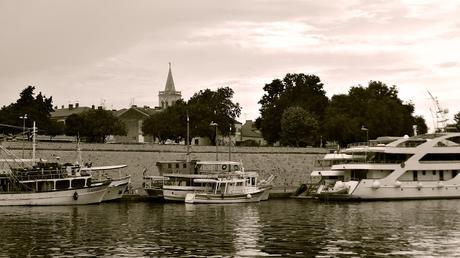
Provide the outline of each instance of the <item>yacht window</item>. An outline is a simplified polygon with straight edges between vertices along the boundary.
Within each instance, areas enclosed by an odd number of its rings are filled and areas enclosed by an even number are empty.
[[[452,170],[452,178],[455,178],[458,174],[458,170]]]
[[[172,168],[172,165],[170,164],[168,164],[168,168]]]
[[[176,168],[179,168],[179,164],[176,164]]]
[[[413,181],[418,181],[418,171],[413,171]]]
[[[440,181],[444,181],[444,172],[445,171],[441,170],[439,172],[439,179]]]
[[[436,171],[432,171],[433,175],[436,175]]]
[[[423,170],[422,173],[422,175],[426,175],[426,171]]]
[[[429,153],[425,155],[420,159],[421,162],[426,161],[424,162],[443,161],[456,161],[460,162],[460,153]]]
[[[187,164],[185,162],[183,165],[183,168],[187,168]]]

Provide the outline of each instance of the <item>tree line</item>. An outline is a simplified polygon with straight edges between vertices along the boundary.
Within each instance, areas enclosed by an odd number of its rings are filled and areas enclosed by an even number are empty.
[[[350,88],[347,94],[341,94],[335,95],[329,100],[319,77],[315,75],[301,74],[288,74],[282,79],[276,79],[264,86],[265,93],[259,102],[261,115],[255,122],[270,145],[279,141],[282,145],[297,146],[318,146],[326,141],[337,143],[343,146],[349,143],[363,141],[381,136],[399,136],[413,134],[413,125],[417,125],[417,134],[427,133],[427,127],[423,117],[414,115],[414,106],[411,102],[406,103],[399,99],[396,86],[389,86],[379,81],[370,81],[367,87],[359,85]]]
[[[263,87],[264,94],[260,100],[260,116],[256,121],[256,125],[269,145],[277,143],[284,146],[319,146],[329,141],[344,146],[349,143],[363,141],[381,136],[413,135],[413,125],[417,126],[417,134],[427,133],[427,127],[423,117],[414,115],[414,105],[410,102],[405,102],[398,97],[397,86],[389,86],[379,81],[371,81],[365,86],[360,85],[351,87],[347,93],[334,95],[329,99],[326,95],[323,84],[317,75],[300,74],[288,74],[282,79],[275,79]],[[193,95],[188,101],[178,100],[174,105],[153,114],[143,122],[142,130],[145,135],[150,135],[163,142],[169,139],[179,142],[186,138],[187,130],[187,121],[190,121],[190,137],[209,137],[214,144],[216,140],[216,128],[218,134],[226,136],[235,133],[235,123],[241,112],[241,106],[233,101],[234,91],[228,87],[221,87],[214,91],[209,89],[201,90]],[[53,110],[52,97],[47,98],[41,92],[35,97],[33,86],[29,86],[21,92],[18,101],[0,109],[0,124],[8,124],[20,127],[25,122],[28,128],[35,120],[40,130],[51,136],[63,133],[78,136],[87,141],[96,142],[103,142],[108,135],[126,135],[126,127],[111,111],[94,109],[68,117],[64,126],[51,119],[50,114]],[[455,127],[460,128],[460,111],[455,117]],[[4,134],[18,129],[10,128],[2,128]],[[25,121],[18,118],[25,114],[30,117]]]

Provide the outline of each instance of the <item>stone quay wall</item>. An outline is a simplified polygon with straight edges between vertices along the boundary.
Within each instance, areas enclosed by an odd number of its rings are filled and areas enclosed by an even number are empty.
[[[302,184],[309,181],[309,175],[313,168],[314,161],[323,157],[326,152],[324,149],[316,148],[259,147],[231,147],[231,161],[242,161],[246,171],[258,171],[261,179],[265,179],[272,174],[276,176],[273,182],[275,191],[292,191]],[[159,175],[158,169],[155,164],[159,161],[178,160],[185,160],[186,147],[182,145],[134,144],[99,144],[81,143],[80,146],[82,159],[82,163],[91,162],[93,166],[100,166],[126,164],[127,166],[122,173],[131,175],[133,189],[142,189],[143,171],[147,175]],[[76,143],[65,143],[39,142],[37,146],[36,157],[51,161],[69,162],[73,163],[78,160],[77,147]],[[216,146],[191,146],[191,159],[204,160],[216,160]],[[31,158],[32,154],[32,147],[30,143],[12,142],[4,142],[3,146],[10,150],[19,157]],[[218,155],[220,160],[229,160],[229,146],[218,146]]]

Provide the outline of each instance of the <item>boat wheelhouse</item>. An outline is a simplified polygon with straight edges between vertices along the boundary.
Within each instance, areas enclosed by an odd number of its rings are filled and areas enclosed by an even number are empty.
[[[352,155],[365,155],[365,161],[353,161],[349,163],[333,165],[328,173],[336,173],[337,179],[329,188],[319,189],[316,196],[321,199],[346,200],[375,200],[398,199],[422,199],[445,198],[460,198],[460,159],[460,133],[438,133],[407,137],[394,138],[386,143],[372,144],[365,146],[352,146],[344,151]]]

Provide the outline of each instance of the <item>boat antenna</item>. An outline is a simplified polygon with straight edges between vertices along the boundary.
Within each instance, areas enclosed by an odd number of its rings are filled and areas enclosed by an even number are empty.
[[[77,161],[76,163],[80,165],[82,164],[82,158],[80,144],[80,139],[79,132],[77,132]]]

